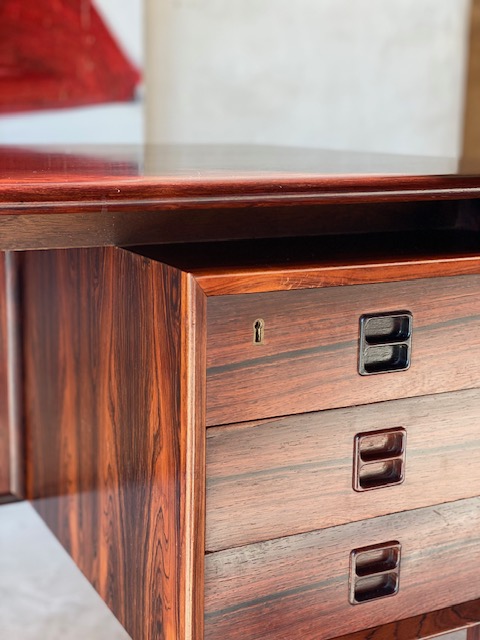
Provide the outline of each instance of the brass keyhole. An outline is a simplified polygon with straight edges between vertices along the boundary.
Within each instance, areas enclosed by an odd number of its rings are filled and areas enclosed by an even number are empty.
[[[264,337],[265,323],[263,319],[258,319],[254,322],[253,326],[254,330],[254,336],[253,340],[254,344],[262,344],[264,340]]]

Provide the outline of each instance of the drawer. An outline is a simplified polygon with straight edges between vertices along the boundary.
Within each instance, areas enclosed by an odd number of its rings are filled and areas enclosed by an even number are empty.
[[[404,282],[212,297],[208,298],[207,311],[207,425],[217,425],[437,393],[477,387],[480,382],[480,275],[437,278]],[[359,375],[360,317],[394,312],[409,311],[412,316],[412,344],[408,347],[409,369],[371,375]],[[368,337],[379,342],[369,353],[377,354],[382,366],[382,341],[393,342],[397,336],[382,335]],[[393,368],[399,364],[392,356],[406,345],[386,346],[387,354],[391,350]]]
[[[449,606],[480,597],[478,566],[480,559],[480,497],[379,518],[218,552],[206,556],[205,579],[205,640],[322,640]],[[400,547],[399,556],[379,556],[360,553],[371,546],[388,544],[390,548],[394,544]],[[377,595],[383,596],[351,605],[352,589],[358,599],[375,596],[375,590],[369,591],[375,583],[380,586]],[[354,569],[352,559],[358,563]]]
[[[207,433],[207,512],[206,549],[213,551],[335,526],[341,524],[480,495],[480,390],[470,390],[286,417],[209,429]]]

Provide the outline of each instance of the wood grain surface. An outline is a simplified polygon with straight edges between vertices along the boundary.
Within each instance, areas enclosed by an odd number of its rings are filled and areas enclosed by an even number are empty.
[[[439,228],[463,209],[475,209],[471,219],[476,224],[480,191],[480,163],[471,161],[463,175],[458,173],[457,163],[450,159],[418,158],[286,148],[209,145],[132,147],[109,146],[38,149],[0,148],[0,250],[139,244],[330,233],[349,228],[350,232],[379,231],[387,227],[398,232],[408,228]],[[450,221],[447,226],[453,229],[463,227],[464,214],[455,222]]]
[[[321,208],[305,206],[261,207],[212,208],[208,206],[200,210],[184,208],[179,210],[163,209],[145,212],[142,208],[129,212],[105,210],[100,214],[94,211],[80,212],[73,216],[49,212],[48,207],[41,213],[19,215],[2,215],[0,233],[0,249],[23,249],[81,247],[111,245],[125,246],[196,242],[257,237],[274,237],[350,233],[363,233],[366,226],[372,232],[426,230],[471,228],[476,216],[465,217],[465,212],[480,207],[480,201],[447,201],[392,203],[374,203],[366,205],[325,205]]]
[[[203,640],[204,460],[204,299],[191,278],[172,269],[116,248],[28,253],[25,257],[24,302],[28,452],[28,495],[37,510],[133,638],[144,640]]]
[[[207,435],[207,550],[212,551],[324,528],[383,515],[480,495],[480,441],[478,437],[478,425],[480,421],[480,390],[471,390],[301,415],[209,429]],[[406,431],[406,450],[405,481],[400,485],[361,492],[353,491],[352,479],[354,440],[356,434],[402,426]]]
[[[207,367],[207,425],[216,425],[401,398],[478,387],[480,378],[480,277],[473,275],[453,278],[433,278],[401,283],[391,283],[218,297],[208,297]],[[399,311],[407,310],[413,313],[413,344],[410,370],[393,373],[365,376],[358,375],[359,317],[365,314]],[[265,339],[262,345],[253,343],[253,323],[260,318],[265,322]]]
[[[480,619],[480,600],[474,600],[443,609],[430,612],[377,627],[364,630],[336,638],[335,640],[414,640],[437,637],[441,640],[450,640],[449,636],[443,635],[462,628],[467,640],[477,640],[478,626]]]
[[[408,218],[401,222],[407,225],[401,232],[387,229],[389,222],[386,215],[384,232],[377,232],[369,228],[369,233],[348,233],[348,221],[344,220],[345,227],[333,234],[323,229],[325,235],[223,242],[202,242],[132,248],[136,252],[192,273],[207,296],[229,295],[383,282],[472,274],[480,273],[479,238],[473,229],[423,228],[408,229]],[[374,221],[370,217],[365,226]]]
[[[110,205],[105,208],[84,210],[80,201],[76,215],[66,215],[62,212],[52,213],[46,205],[41,212],[30,213],[26,210],[22,215],[2,213],[0,233],[0,249],[16,250],[114,245],[118,246],[143,245],[245,238],[280,237],[342,233],[363,233],[367,227],[371,232],[392,231],[403,232],[407,230],[476,228],[476,212],[480,206],[480,200],[372,203],[352,206],[335,204],[319,207],[304,205],[261,207],[247,203],[243,206],[214,208],[207,205],[193,210],[186,207],[175,209],[160,207],[145,211],[142,203],[138,204],[128,212]]]
[[[18,266],[17,255],[10,253],[0,253],[0,503],[23,498],[24,489],[23,450],[21,403],[21,366],[19,313]]]
[[[120,149],[110,146],[90,149],[86,147],[42,150],[31,160],[32,149],[25,150],[23,162],[10,163],[11,149],[0,150],[0,215],[97,213],[101,217],[104,213],[150,211],[166,209],[242,207],[246,206],[313,205],[337,203],[401,202],[472,199],[480,198],[480,162],[471,162],[467,173],[459,173],[457,163],[450,158],[418,157],[265,146],[205,145],[158,146],[144,148]],[[105,158],[109,163],[89,171],[77,158],[82,155]]]
[[[305,264],[294,267],[239,268],[228,272],[219,270],[214,270],[196,275],[199,285],[207,296],[244,294],[288,290],[387,282],[396,282],[416,279],[476,274],[480,273],[480,258],[476,256],[431,256],[420,258],[406,258],[396,261],[392,259],[376,260],[372,257],[370,261],[332,266],[313,266]]]
[[[269,541],[206,555],[206,621],[205,640],[294,640],[322,640],[403,619],[480,597],[480,587],[477,577],[477,566],[480,559],[480,497],[467,500],[373,519],[316,532]],[[394,596],[353,606],[348,601],[348,571],[350,550],[398,539],[402,546],[399,593]]]
[[[477,626],[469,628],[467,634],[467,640],[480,640],[480,627],[478,624]]]
[[[382,202],[403,202],[441,200],[480,199],[480,177],[476,175],[435,177],[429,176],[339,176],[314,175],[270,174],[266,172],[262,175],[203,176],[201,180],[196,176],[177,177],[167,176],[149,177],[129,176],[123,180],[106,176],[85,185],[86,179],[76,181],[52,175],[50,183],[40,183],[36,181],[20,181],[16,184],[0,184],[0,215],[44,214],[47,208],[53,213],[74,214],[91,211],[100,214],[105,211],[112,212],[133,212],[141,209],[151,211],[169,209],[192,209],[255,206],[350,204]]]

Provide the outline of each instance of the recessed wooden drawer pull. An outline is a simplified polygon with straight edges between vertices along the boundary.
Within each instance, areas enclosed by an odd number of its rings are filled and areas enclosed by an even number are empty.
[[[350,559],[350,594],[349,599],[351,604],[357,604],[394,595],[399,591],[399,578],[401,546],[397,540],[380,544],[353,550]]]
[[[409,368],[411,356],[412,314],[406,311],[373,315],[363,315],[360,319],[360,336],[359,371],[360,375],[367,375],[405,370]]]
[[[357,491],[363,491],[397,485],[403,483],[405,468],[406,432],[404,428],[396,428],[357,434],[354,439],[354,455],[353,488]]]

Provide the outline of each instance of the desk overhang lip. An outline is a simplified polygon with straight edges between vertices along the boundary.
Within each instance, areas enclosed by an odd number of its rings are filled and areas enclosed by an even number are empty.
[[[0,215],[16,215],[40,213],[113,212],[156,211],[187,208],[297,205],[344,203],[480,198],[480,158],[449,158],[259,145],[193,145],[100,146],[26,147],[0,146]]]
[[[474,199],[480,198],[480,176],[474,176],[338,175],[320,176],[300,175],[273,175],[226,179],[221,177],[175,178],[142,178],[52,182],[10,181],[0,180],[0,215],[44,214],[48,211],[55,213],[70,213],[90,211],[107,212],[130,212],[136,209],[146,211],[216,207],[296,205],[371,202],[392,202],[417,200]]]

